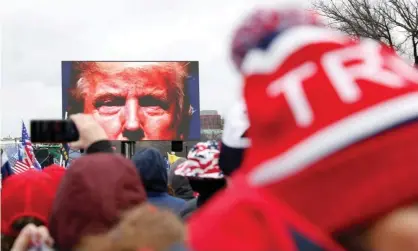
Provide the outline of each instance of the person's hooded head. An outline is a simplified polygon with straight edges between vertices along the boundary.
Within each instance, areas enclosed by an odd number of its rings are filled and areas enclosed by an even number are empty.
[[[157,149],[153,148],[144,148],[137,151],[132,158],[137,170],[141,176],[142,182],[147,192],[167,193],[168,189],[168,184],[167,163],[161,153]]]
[[[50,218],[50,232],[57,245],[60,250],[71,250],[80,240],[82,236],[96,234],[104,233],[118,223],[122,212],[130,209],[146,200],[146,195],[140,179],[136,170],[131,161],[120,155],[99,153],[85,156],[74,161],[64,176],[52,208],[52,212]]]
[[[198,142],[189,152],[186,161],[178,166],[174,173],[177,175],[187,177],[191,186],[194,191],[199,193],[197,204],[198,207],[202,205],[218,191],[225,187],[226,183],[226,180],[218,165],[220,151],[219,150],[219,143],[215,141],[208,141],[206,142]]]
[[[169,194],[168,179],[168,172],[167,168],[168,164],[160,152],[154,148],[144,148],[136,152],[132,159],[140,175],[146,190],[148,202],[156,206],[170,210],[178,214],[182,209],[185,203],[184,199],[177,198]]]
[[[191,186],[190,185],[189,181],[186,177],[178,175],[175,175],[175,171],[178,167],[180,165],[186,161],[188,159],[182,158],[178,158],[172,165],[171,163],[171,167],[169,171],[168,180],[169,185],[171,186],[174,191],[175,196],[181,198],[185,200],[189,200],[195,198],[193,190]]]

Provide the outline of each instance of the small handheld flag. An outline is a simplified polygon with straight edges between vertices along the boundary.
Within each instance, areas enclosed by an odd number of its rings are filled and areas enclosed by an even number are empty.
[[[37,169],[40,170],[42,169],[41,166],[37,160],[34,153],[32,143],[31,141],[25,125],[23,121],[22,122],[22,143],[24,150],[25,155],[24,161],[26,164],[27,165],[32,166]]]
[[[174,154],[167,153],[168,161],[170,165],[172,164],[180,158]]]

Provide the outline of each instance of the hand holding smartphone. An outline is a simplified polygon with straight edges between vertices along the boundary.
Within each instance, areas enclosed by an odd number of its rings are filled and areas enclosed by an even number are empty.
[[[73,149],[87,149],[92,144],[98,141],[107,140],[108,138],[103,128],[95,120],[92,115],[86,114],[74,114],[76,115],[71,115],[69,120],[32,120],[30,124],[31,138],[32,142],[37,143],[70,143],[70,147]]]

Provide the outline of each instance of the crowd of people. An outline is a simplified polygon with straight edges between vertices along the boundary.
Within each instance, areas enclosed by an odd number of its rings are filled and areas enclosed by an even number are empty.
[[[158,150],[151,148],[140,149],[130,160],[114,152],[105,131],[89,114],[71,115],[80,135],[79,141],[70,143],[72,149],[84,149],[86,154],[72,162],[68,170],[54,165],[41,170],[31,170],[3,179],[1,198],[2,250],[23,251],[29,250],[166,251],[184,250],[199,251],[336,251],[344,250],[363,251],[418,251],[418,169],[415,165],[418,160],[418,72],[388,47],[370,39],[355,39],[325,27],[315,13],[295,8],[267,9],[256,10],[239,26],[234,35],[231,53],[236,69],[242,75],[243,98],[227,113],[222,140],[196,143],[185,158],[176,159],[167,172],[165,159]]]

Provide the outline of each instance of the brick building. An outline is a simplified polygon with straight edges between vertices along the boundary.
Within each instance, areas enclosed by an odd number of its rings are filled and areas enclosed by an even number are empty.
[[[200,112],[201,130],[222,130],[223,126],[223,122],[222,118],[218,113],[216,110],[204,110]]]

